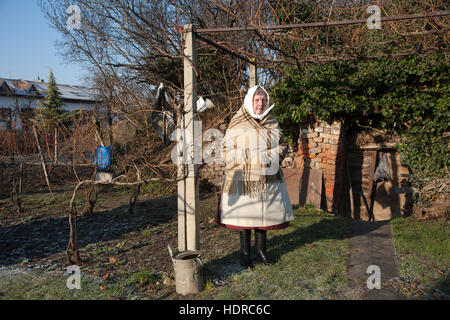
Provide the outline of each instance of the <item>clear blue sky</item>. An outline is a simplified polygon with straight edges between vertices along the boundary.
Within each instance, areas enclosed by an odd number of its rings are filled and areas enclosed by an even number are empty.
[[[84,84],[83,78],[88,74],[85,69],[81,64],[75,64],[66,62],[57,52],[55,45],[55,40],[61,40],[62,36],[57,31],[50,27],[49,23],[38,5],[38,0],[0,0],[0,24],[1,30],[0,53],[0,78],[8,78],[30,80],[36,80],[38,76],[47,81],[51,67],[57,82],[63,84],[81,85]]]

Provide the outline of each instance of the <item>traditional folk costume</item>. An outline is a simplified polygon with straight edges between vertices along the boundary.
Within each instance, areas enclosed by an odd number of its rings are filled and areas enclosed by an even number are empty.
[[[241,264],[246,267],[253,267],[250,256],[251,229],[255,229],[255,243],[257,254],[265,264],[270,264],[266,255],[266,230],[282,229],[288,227],[290,221],[294,219],[291,205],[281,169],[279,165],[284,157],[287,150],[277,119],[270,112],[273,107],[267,108],[263,114],[257,116],[253,111],[253,97],[257,89],[261,88],[267,95],[267,105],[269,105],[269,95],[260,85],[250,88],[244,100],[244,104],[232,119],[227,130],[225,137],[224,153],[226,165],[225,179],[223,184],[218,213],[218,223],[230,229],[240,230],[241,250]]]

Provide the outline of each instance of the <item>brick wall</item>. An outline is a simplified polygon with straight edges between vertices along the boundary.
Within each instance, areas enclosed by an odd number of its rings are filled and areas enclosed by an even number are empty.
[[[307,166],[313,169],[320,169],[323,174],[323,188],[322,192],[325,195],[322,209],[332,212],[339,211],[341,194],[343,186],[343,177],[345,166],[344,139],[343,130],[343,126],[341,122],[336,121],[330,124],[326,122],[312,122],[301,124],[301,133],[299,139],[299,146],[296,164],[299,167]]]
[[[289,151],[281,165],[282,168],[308,167],[321,170],[323,175],[322,202],[322,209],[332,212],[337,212],[341,209],[342,190],[344,189],[345,159],[343,126],[341,122],[337,121],[332,123],[322,122],[312,122],[301,124],[301,132],[298,143],[298,151],[294,150],[292,146],[289,146]],[[220,185],[225,173],[224,165],[214,163],[209,165],[203,164],[200,170],[200,179],[207,179]]]
[[[343,126],[341,122],[336,121],[330,124],[326,122],[315,122],[305,123],[301,125],[301,134],[299,138],[298,151],[294,150],[292,146],[289,146],[289,151],[281,165],[282,168],[308,167],[321,170],[323,175],[322,205],[322,209],[332,212],[338,212],[341,206],[342,191],[344,187],[345,159]],[[207,179],[220,185],[224,175],[224,166],[214,163],[209,165],[203,164],[200,170],[200,179]]]
[[[296,150],[294,150],[293,146],[289,145],[288,145],[288,151],[283,160],[281,164],[281,167],[284,168],[295,168],[296,164]]]
[[[215,163],[207,164],[203,164],[200,169],[199,174],[199,178],[202,179],[207,179],[214,183],[215,181],[218,185],[222,183],[221,182],[224,176],[225,172],[225,165],[223,164],[218,164],[214,162]]]

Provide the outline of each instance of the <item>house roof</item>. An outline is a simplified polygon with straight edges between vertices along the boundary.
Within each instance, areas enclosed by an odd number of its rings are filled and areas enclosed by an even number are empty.
[[[0,87],[5,86],[16,96],[35,96],[42,98],[47,95],[48,83],[37,81],[28,81],[20,79],[12,79],[0,78]],[[98,90],[84,86],[80,86],[61,84],[57,84],[58,91],[61,93],[61,98],[64,100],[88,101],[97,102],[102,101]],[[0,89],[0,95],[8,95],[11,93],[2,92]]]

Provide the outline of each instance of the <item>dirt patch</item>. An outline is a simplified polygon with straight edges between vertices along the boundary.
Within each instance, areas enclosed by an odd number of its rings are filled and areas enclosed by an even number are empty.
[[[129,282],[136,290],[139,295],[149,298],[170,299],[176,298],[174,282],[173,267],[167,248],[168,243],[173,248],[177,248],[177,194],[155,199],[150,195],[141,195],[138,200],[135,212],[130,214],[128,210],[131,192],[106,188],[100,192],[98,201],[93,213],[80,216],[78,220],[78,242],[83,263],[81,272],[101,278],[105,286],[120,281]],[[45,189],[25,196],[24,212],[18,213],[15,207],[4,194],[0,201],[0,266],[5,267],[19,266],[28,270],[62,270],[68,265],[64,254],[69,238],[69,226],[67,217],[68,205],[73,186],[59,186],[55,192],[56,199],[65,199],[49,205],[50,196]],[[205,259],[221,250],[232,252],[238,249],[238,234],[218,226],[215,222],[218,194],[218,189],[211,185],[202,183],[200,207],[201,248]]]

